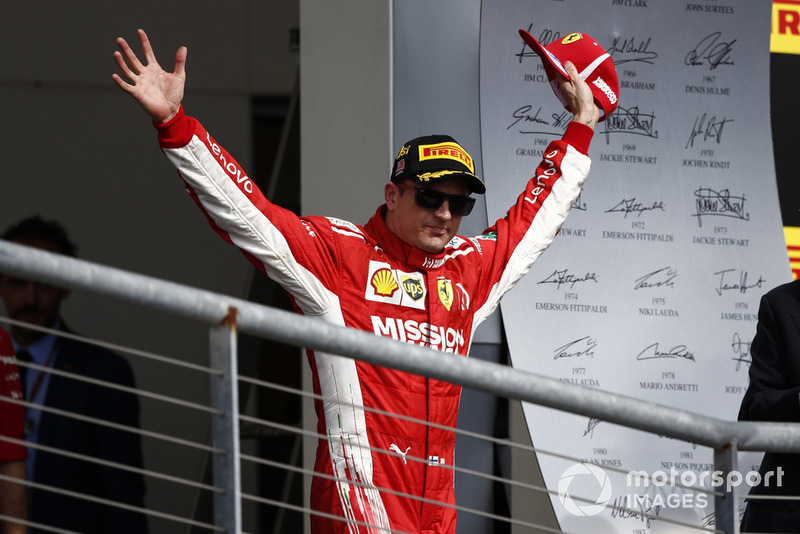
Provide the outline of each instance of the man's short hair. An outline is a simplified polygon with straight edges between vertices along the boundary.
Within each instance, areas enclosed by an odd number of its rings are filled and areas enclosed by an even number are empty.
[[[38,214],[24,219],[6,229],[0,238],[9,241],[46,240],[53,242],[60,253],[67,256],[77,257],[77,246],[70,240],[66,231],[60,223],[54,220],[47,221],[43,219]]]

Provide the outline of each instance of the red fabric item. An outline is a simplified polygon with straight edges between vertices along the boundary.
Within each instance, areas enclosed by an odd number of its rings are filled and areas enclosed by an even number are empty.
[[[0,397],[22,400],[23,396],[17,367],[10,335],[5,329],[0,328]],[[4,401],[0,398],[0,437],[8,437],[20,440],[24,440],[24,406]],[[27,459],[27,448],[23,445],[13,443],[0,439],[0,462],[5,462],[23,460]]]
[[[566,109],[571,111],[558,86],[557,72],[569,79],[569,77],[562,64],[570,60],[592,90],[595,102],[601,110],[601,121],[606,119],[618,107],[619,83],[612,57],[589,35],[582,33],[572,33],[547,45],[543,46],[525,30],[520,29],[519,33],[528,46],[540,56],[553,90]]]

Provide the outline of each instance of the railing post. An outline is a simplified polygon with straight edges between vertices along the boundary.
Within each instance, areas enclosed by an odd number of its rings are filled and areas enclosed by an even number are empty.
[[[212,407],[221,410],[223,414],[212,416],[212,446],[223,449],[225,454],[213,454],[213,485],[225,489],[224,493],[214,493],[214,525],[225,528],[227,533],[236,534],[241,533],[242,525],[241,492],[241,471],[239,441],[238,392],[236,316],[236,308],[230,308],[228,315],[221,325],[210,328],[210,367],[222,371],[221,375],[211,376],[210,393]]]
[[[720,448],[714,448],[714,464],[715,472],[720,472],[725,483],[718,488],[713,488],[722,495],[715,495],[714,503],[715,507],[716,529],[729,534],[739,534],[739,487],[740,480],[735,484],[731,484],[731,473],[741,476],[738,471],[738,444],[735,440]]]

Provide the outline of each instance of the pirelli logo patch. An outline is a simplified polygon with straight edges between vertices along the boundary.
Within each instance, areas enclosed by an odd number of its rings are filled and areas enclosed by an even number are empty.
[[[422,162],[426,160],[446,158],[457,161],[463,164],[469,168],[470,172],[474,173],[474,165],[471,157],[461,146],[456,143],[449,142],[429,145],[419,145],[419,161]]]

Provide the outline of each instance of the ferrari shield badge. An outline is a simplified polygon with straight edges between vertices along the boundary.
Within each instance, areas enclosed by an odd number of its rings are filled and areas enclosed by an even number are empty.
[[[440,299],[442,303],[449,312],[453,302],[454,297],[452,284],[449,279],[438,279],[437,284],[438,294]]]

